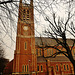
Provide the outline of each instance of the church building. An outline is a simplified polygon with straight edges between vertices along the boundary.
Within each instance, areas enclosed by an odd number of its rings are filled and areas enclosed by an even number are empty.
[[[51,56],[52,54],[56,52],[56,50],[55,50],[51,48],[50,48],[43,50],[43,49],[38,47],[39,44],[41,47],[41,41],[40,37],[35,37],[34,30],[34,13],[33,0],[20,0],[19,6],[19,10],[17,28],[16,44],[16,48],[14,54],[14,59],[6,65],[6,66],[4,70],[4,75],[67,75],[72,74],[74,73],[72,64],[71,63],[63,54],[58,55],[54,58],[46,58],[47,56]],[[50,43],[48,44],[53,45],[56,43],[55,40],[51,39],[52,38],[42,37],[42,40],[44,44]],[[72,42],[71,44],[72,41],[69,39],[67,40],[70,46],[71,46]],[[60,46],[58,47],[62,49],[62,47]],[[74,54],[75,56],[75,53]]]

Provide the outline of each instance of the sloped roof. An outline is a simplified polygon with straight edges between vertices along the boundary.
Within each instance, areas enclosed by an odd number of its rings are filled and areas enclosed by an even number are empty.
[[[39,57],[37,57],[37,62],[46,62],[46,60],[49,60],[51,62],[70,62],[70,60],[65,56],[57,56],[54,58],[45,58],[41,56]],[[75,59],[75,56],[74,57]]]
[[[49,58],[50,62],[51,61],[63,62],[70,61],[66,56],[57,56],[54,58]]]
[[[9,62],[6,66],[3,73],[4,75],[7,74],[11,74],[13,69],[13,60]]]
[[[37,46],[38,45],[42,45],[42,43],[43,41],[43,44],[53,46],[57,44],[55,40],[51,38],[43,37],[39,38],[41,37],[35,37],[35,45]],[[66,62],[64,61],[69,61],[69,59],[67,57],[63,56],[57,56],[54,58],[46,58],[52,62],[55,61],[53,62],[57,61],[62,62],[60,61]],[[37,60],[39,62],[45,62],[47,60],[43,57],[38,57]],[[67,42],[69,46],[72,46],[73,42],[71,39],[67,39]],[[63,40],[59,38],[60,42],[61,41]],[[41,39],[42,39],[42,40],[41,41]],[[75,57],[74,56],[74,58],[75,58]]]
[[[46,62],[46,59],[44,57],[40,56],[41,57],[37,57],[37,62]]]
[[[51,45],[52,46],[57,44],[55,40],[51,38],[43,37],[35,37],[35,45],[37,46],[38,45],[42,45],[42,43],[43,41],[43,44],[47,45]],[[69,46],[72,46],[73,42],[71,39],[67,39],[67,42]],[[62,41],[62,39],[60,38],[58,39]],[[42,38],[42,41],[41,40]]]

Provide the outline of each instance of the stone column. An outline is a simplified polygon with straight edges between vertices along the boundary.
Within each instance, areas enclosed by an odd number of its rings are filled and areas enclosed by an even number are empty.
[[[51,61],[47,60],[48,64],[47,62],[48,68],[49,75],[51,75],[51,71],[50,62]]]
[[[53,75],[51,73],[51,68],[49,67],[48,71],[49,69],[49,75]]]
[[[54,71],[54,75],[56,75],[56,71],[54,67],[53,69]]]

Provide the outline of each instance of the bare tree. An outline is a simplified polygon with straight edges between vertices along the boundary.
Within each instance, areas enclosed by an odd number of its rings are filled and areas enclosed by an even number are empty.
[[[5,53],[3,48],[1,44],[0,45],[0,74],[2,74],[4,69],[6,65],[9,61],[9,60],[5,58]]]
[[[15,42],[15,38],[13,37],[15,33],[16,36],[17,25],[18,11],[19,4],[19,0],[3,0],[1,1],[0,2],[0,41],[7,47],[11,49],[13,48],[10,46],[13,46]],[[4,40],[6,39],[7,38],[9,39],[6,41],[12,42],[10,44],[12,45],[8,46],[10,45],[6,44]]]
[[[45,11],[47,8],[43,10],[43,7],[42,9],[40,5],[40,10],[37,8],[35,8],[39,10],[36,10],[40,12],[41,9],[41,14],[42,14],[44,19],[46,20],[44,21],[47,21],[46,27],[44,27],[45,31],[44,32],[44,36],[48,36],[46,37],[51,38],[55,40],[56,42],[56,44],[52,46],[53,45],[44,45],[42,40],[41,39],[42,43],[43,46],[39,48],[44,48],[42,49],[47,48],[52,48],[56,50],[56,54],[55,52],[52,56],[45,57],[48,58],[53,57],[53,58],[60,54],[62,54],[68,58],[71,62],[73,64],[74,72],[75,75],[75,60],[73,56],[73,53],[72,53],[75,47],[75,39],[72,38],[75,38],[75,24],[74,26],[75,22],[74,19],[75,21],[75,14],[74,7],[75,7],[73,3],[75,2],[72,0],[67,0],[69,1],[65,0],[67,1],[61,0],[63,1],[58,2],[58,0],[57,0],[55,5],[53,5],[58,7],[54,8],[52,6],[52,10],[53,11],[49,10],[50,8],[51,10],[50,6],[48,7],[49,9],[48,8],[49,12],[50,13],[52,13],[50,15],[45,12]],[[72,44],[71,48],[67,41],[67,39],[70,39],[72,43]],[[60,8],[62,4],[63,5],[62,9],[63,9],[60,14],[58,13],[59,11],[59,6]],[[60,45],[64,50],[64,51],[59,48]],[[47,4],[48,6],[49,4],[46,0]],[[65,13],[62,13],[63,11],[64,10]]]
[[[75,24],[74,26],[75,14],[74,16],[75,12],[74,10],[75,4],[74,6],[75,1],[73,0],[35,0],[34,2],[34,6],[36,14],[39,14],[39,16],[42,16],[43,21],[47,21],[45,23],[41,24],[38,25],[42,25],[43,29],[45,30],[44,35],[45,36],[50,37],[48,38],[53,38],[57,43],[57,44],[53,46],[49,46],[47,45],[43,47],[47,48],[45,47],[49,48],[50,47],[56,49],[57,51],[56,53],[51,56],[54,57],[59,54],[61,53],[65,55],[72,63],[74,67],[74,73],[75,71],[75,61],[73,57],[72,52],[73,49],[75,44],[75,40],[71,38],[71,39],[73,42],[71,48],[69,46],[67,42],[67,39],[68,35],[73,36],[71,37],[75,37]],[[5,38],[8,35],[14,43],[13,35],[12,37],[13,31],[16,31],[16,25],[17,27],[16,22],[18,21],[15,21],[18,16],[17,11],[18,13],[18,6],[17,2],[14,1],[16,0],[12,1],[14,0],[7,0],[9,1],[0,2],[0,10],[2,14],[3,12],[3,16],[1,13],[0,17],[0,21],[2,25],[0,29],[2,30],[1,33],[5,32],[3,33],[5,33],[4,36]],[[60,51],[62,50],[58,49],[59,44],[60,45],[66,50],[64,51]],[[42,22],[37,20],[38,18],[39,20],[38,16],[34,15],[36,16],[35,19],[36,24],[38,24],[38,22]],[[60,38],[61,38],[61,40],[57,39]],[[15,24],[13,23],[14,21],[15,23]],[[58,13],[60,12],[61,14]],[[63,11],[61,11],[62,9]],[[64,13],[62,12],[64,11]]]

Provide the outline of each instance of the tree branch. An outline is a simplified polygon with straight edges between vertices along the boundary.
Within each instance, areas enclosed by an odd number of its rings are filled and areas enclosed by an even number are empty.
[[[0,0],[0,4],[5,4],[15,2],[19,2],[19,1],[7,0],[9,1],[5,1],[1,2]]]

